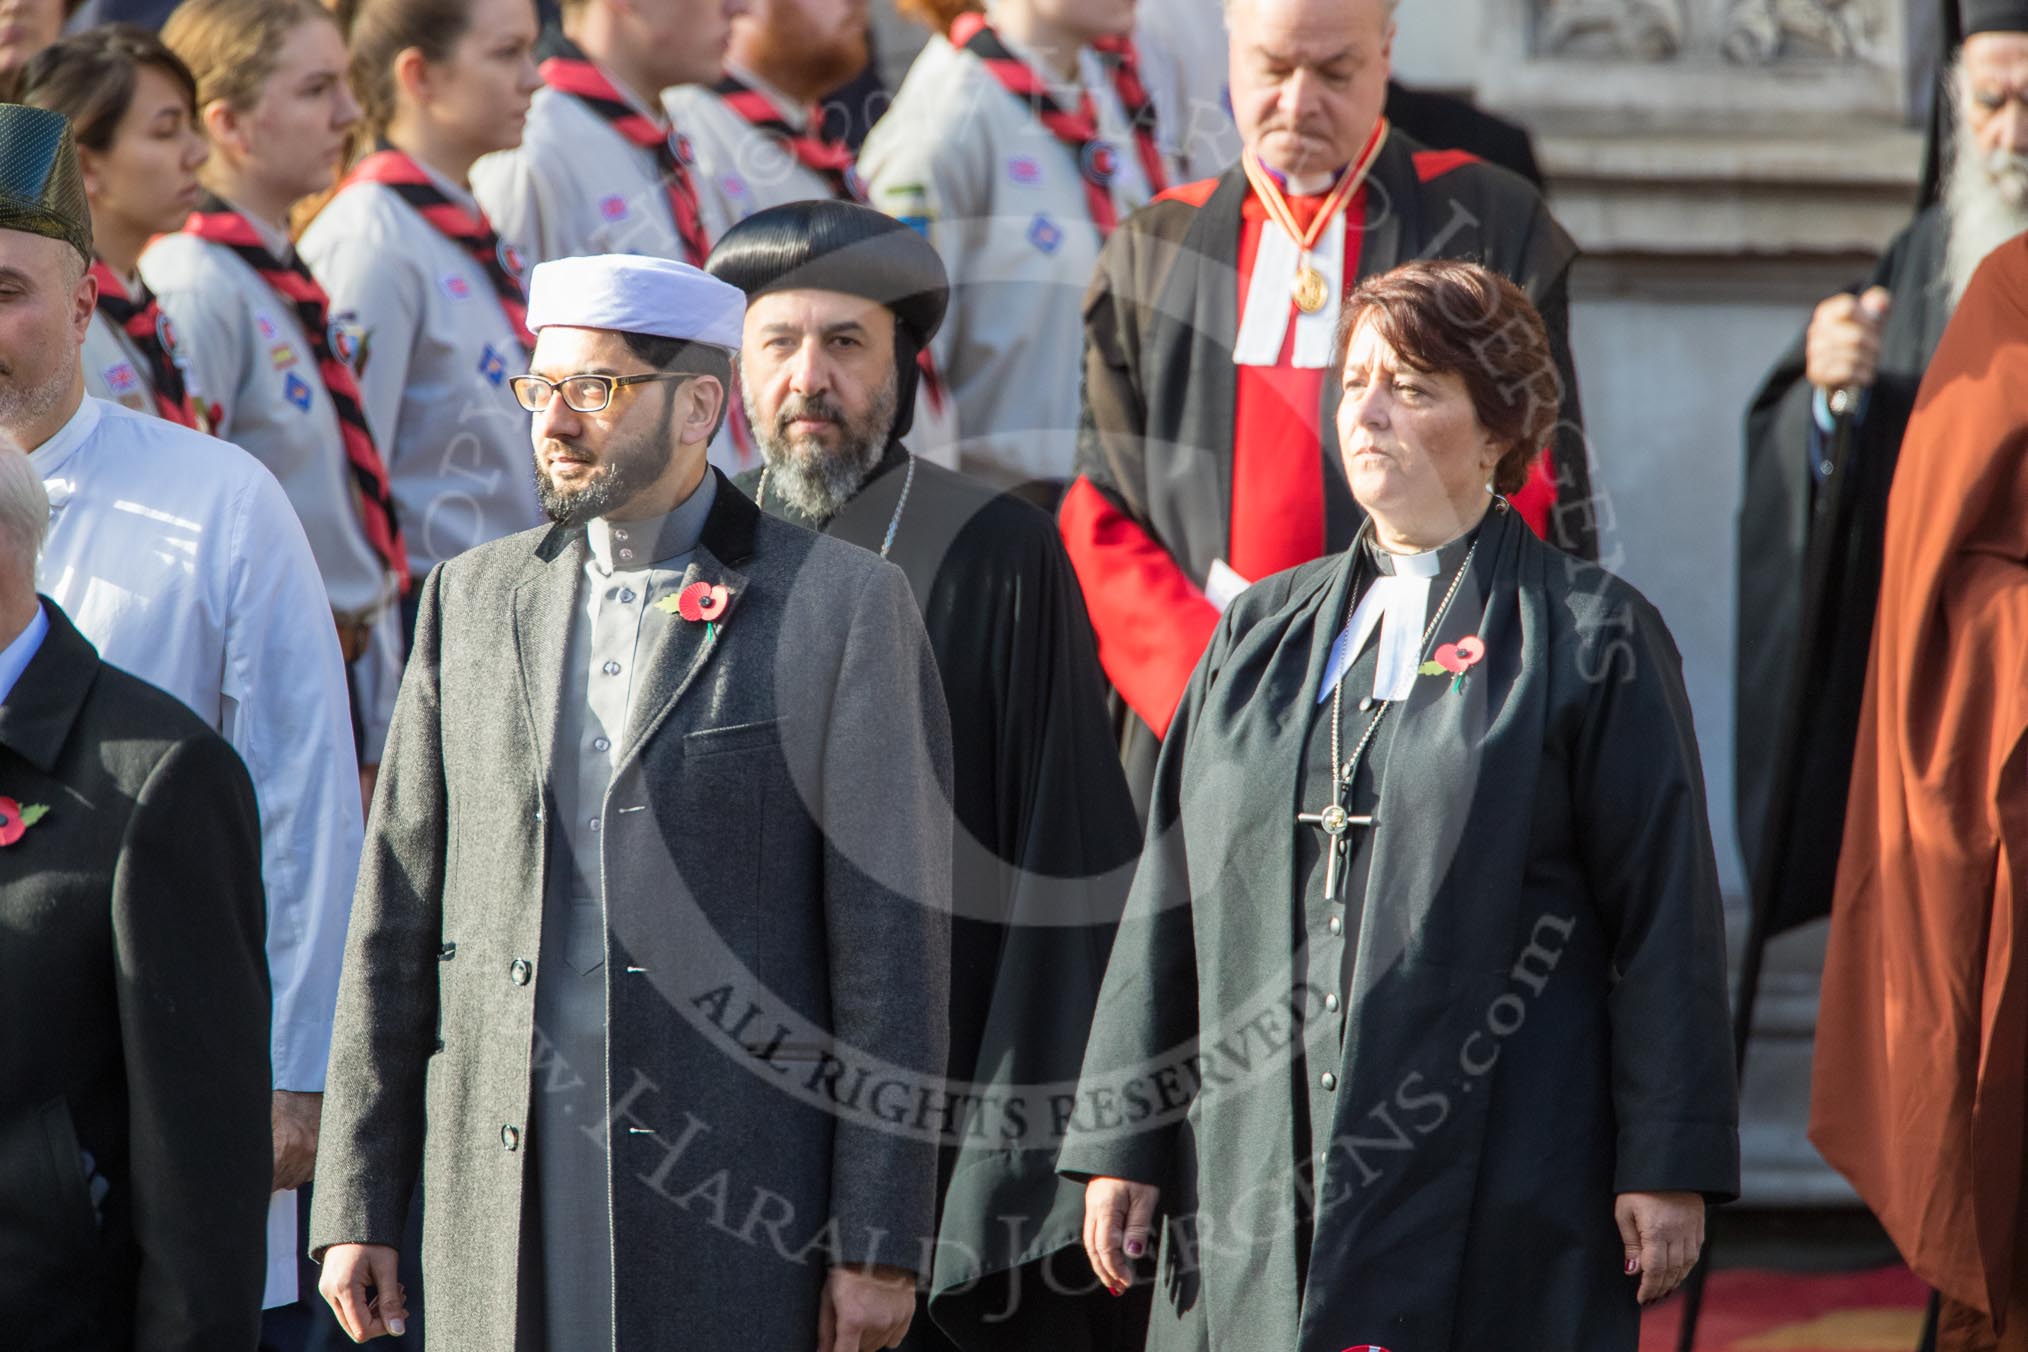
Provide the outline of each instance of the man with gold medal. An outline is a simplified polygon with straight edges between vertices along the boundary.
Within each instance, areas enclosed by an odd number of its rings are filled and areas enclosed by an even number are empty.
[[[1229,0],[1231,97],[1245,147],[1241,162],[1216,179],[1174,188],[1123,224],[1108,244],[1087,298],[1083,417],[1075,478],[1061,508],[1060,527],[1084,589],[1106,671],[1119,697],[1123,755],[1138,799],[1151,781],[1158,744],[1224,607],[1249,583],[1347,546],[1362,517],[1341,471],[1334,431],[1337,383],[1326,380],[1342,298],[1357,281],[1418,257],[1478,260],[1522,285],[1545,319],[1560,381],[1558,427],[1514,504],[1539,534],[1579,557],[1597,557],[1597,522],[1568,338],[1567,276],[1577,250],[1529,183],[1461,152],[1424,148],[1383,119],[1395,0]],[[1481,341],[1497,349],[1503,335],[1489,330]]]

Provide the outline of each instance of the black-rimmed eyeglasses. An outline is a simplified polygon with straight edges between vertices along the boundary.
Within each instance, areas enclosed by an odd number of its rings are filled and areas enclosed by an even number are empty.
[[[569,376],[560,381],[552,381],[530,374],[510,378],[509,384],[518,403],[526,410],[536,413],[543,412],[558,393],[567,407],[579,413],[595,413],[607,409],[617,389],[646,382],[692,379],[692,373],[658,372],[625,376],[588,374]]]

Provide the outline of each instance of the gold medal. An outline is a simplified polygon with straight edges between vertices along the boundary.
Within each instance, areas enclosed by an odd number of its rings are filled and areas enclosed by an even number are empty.
[[[1298,310],[1306,315],[1317,313],[1323,309],[1329,298],[1329,288],[1324,276],[1306,261],[1299,269],[1292,287],[1294,302]]]
[[[1306,230],[1300,228],[1280,186],[1250,152],[1241,159],[1248,181],[1272,222],[1296,244],[1301,262],[1291,286],[1292,301],[1300,313],[1311,316],[1323,310],[1331,299],[1331,287],[1324,274],[1310,261],[1310,255],[1332,220],[1344,211],[1351,198],[1364,183],[1388,136],[1389,126],[1385,118],[1380,118],[1359,157],[1341,176]]]

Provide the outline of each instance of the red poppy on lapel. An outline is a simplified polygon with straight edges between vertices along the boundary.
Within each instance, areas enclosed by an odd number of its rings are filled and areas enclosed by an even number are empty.
[[[0,847],[11,846],[19,840],[28,828],[36,824],[49,811],[45,805],[30,805],[24,808],[18,801],[10,797],[0,797]]]

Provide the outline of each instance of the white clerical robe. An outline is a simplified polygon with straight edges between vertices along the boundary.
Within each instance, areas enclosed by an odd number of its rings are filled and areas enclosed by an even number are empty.
[[[88,395],[61,429],[29,454],[51,500],[51,528],[40,562],[39,589],[58,603],[108,662],[157,685],[185,702],[234,746],[250,772],[260,812],[272,1004],[271,1055],[276,1089],[322,1092],[343,946],[362,838],[362,817],[343,667],[324,586],[301,525],[276,479],[240,448]],[[286,1271],[286,1300],[295,1299],[294,1193],[278,1194],[270,1227],[270,1304]]]

